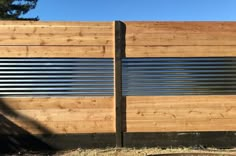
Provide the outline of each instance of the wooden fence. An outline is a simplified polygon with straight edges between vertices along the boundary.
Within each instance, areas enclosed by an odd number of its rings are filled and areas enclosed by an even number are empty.
[[[199,145],[208,146],[235,147],[236,113],[236,95],[227,95],[155,96],[122,96],[122,58],[156,58],[215,57],[236,57],[236,22],[230,22],[118,22],[54,22],[0,21],[0,58],[110,58],[114,60],[114,96],[64,97],[2,97],[0,103],[1,128],[0,132],[1,144],[3,144],[2,150],[36,149],[40,147],[59,149],[64,149],[82,147],[130,146],[159,146],[163,147],[174,146],[192,146]]]

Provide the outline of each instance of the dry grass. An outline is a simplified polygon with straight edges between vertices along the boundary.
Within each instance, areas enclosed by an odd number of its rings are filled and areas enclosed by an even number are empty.
[[[128,148],[110,148],[106,149],[78,149],[74,151],[70,151],[56,154],[56,155],[65,156],[144,156],[160,154],[165,154],[184,153],[206,153],[203,155],[213,155],[211,154],[218,155],[216,154],[223,155],[236,155],[236,149],[225,150],[213,149],[208,148],[210,149],[199,150],[187,148],[168,149],[152,148],[144,148],[140,149]]]

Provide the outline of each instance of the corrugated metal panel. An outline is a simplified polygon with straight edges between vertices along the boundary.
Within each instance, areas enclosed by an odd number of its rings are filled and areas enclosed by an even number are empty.
[[[7,58],[0,58],[0,96],[66,96],[109,96],[113,95],[113,59],[84,59],[72,58],[66,59],[62,58],[58,59],[48,58],[49,59],[41,58],[13,58],[15,59]]]
[[[138,96],[147,95],[197,95],[226,94],[236,94],[236,58],[231,58],[226,58],[138,58],[140,59],[135,58],[123,59],[123,69],[122,78],[123,95],[140,95]]]

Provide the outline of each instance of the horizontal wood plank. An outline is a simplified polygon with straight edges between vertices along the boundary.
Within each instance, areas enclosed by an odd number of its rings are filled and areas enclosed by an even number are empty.
[[[113,97],[87,97],[83,98],[77,97],[65,97],[67,98],[59,97],[54,97],[36,98],[31,97],[33,98],[0,98],[0,104],[1,110],[10,110],[8,109],[15,110],[28,110],[49,109],[104,109],[113,109]]]
[[[16,110],[14,111],[14,115],[9,113],[5,113],[3,112],[2,114],[7,117],[11,117],[19,120],[26,121],[27,123],[27,119],[33,119],[39,122],[47,122],[52,121],[50,122],[59,121],[97,121],[101,120],[102,121],[113,121],[114,119],[112,109],[106,109],[102,108],[100,109],[96,109],[92,108],[94,109],[51,109],[31,110]]]
[[[1,20],[0,22],[0,26],[3,27],[8,26],[15,27],[13,26],[22,27],[39,27],[43,26],[50,27],[62,27],[66,26],[75,27],[106,27],[112,29],[112,22],[64,22],[60,21],[56,22],[48,21],[19,21]]]
[[[13,57],[54,57],[52,58],[58,57],[56,58],[64,57],[64,58],[68,57],[91,58],[89,57],[94,58],[94,57],[99,58],[112,58],[112,47],[103,45],[105,46],[100,45],[102,46],[0,46],[0,49],[1,57],[8,57],[6,58]]]
[[[236,118],[236,109],[234,106],[234,108],[229,111],[230,112],[225,112],[225,110],[223,110],[217,109],[219,110],[214,109],[210,111],[206,108],[198,109],[185,110],[187,109],[179,110],[172,110],[168,111],[165,109],[160,110],[156,109],[151,110],[151,108],[149,109],[138,109],[131,111],[124,112],[127,114],[127,120],[132,120],[137,121],[141,120],[142,121],[150,121],[157,120],[155,121],[181,120],[185,120],[186,118],[187,117],[192,119],[193,120],[200,120],[204,119],[205,120],[222,119],[231,119]]]
[[[236,124],[236,120],[235,118],[233,119],[212,119],[198,120],[200,119],[194,120],[186,119],[180,120],[176,120],[171,122],[170,120],[155,120],[148,121],[140,120],[136,121],[132,120],[132,121],[127,120],[127,132],[182,132],[207,131],[235,131]]]
[[[0,45],[112,45],[112,22],[55,22],[21,21],[0,21]]]
[[[126,22],[126,45],[139,46],[169,46],[167,45],[176,46],[176,45],[181,46],[185,45],[188,46],[194,46],[198,45],[199,46],[203,45],[207,46],[228,45],[236,45],[235,39],[236,37],[235,30],[236,22]]]
[[[1,101],[0,110],[1,118],[4,117],[2,123],[6,125],[14,125],[21,128],[25,131],[35,134],[43,134],[50,133],[54,134],[61,133],[91,133],[110,132],[114,132],[114,126],[113,128],[114,117],[113,97],[79,98],[75,98],[71,97],[69,98],[1,98],[0,101]],[[8,132],[13,133],[14,130]]]
[[[2,35],[7,34],[11,35],[16,34],[76,34],[79,36],[84,36],[89,35],[100,34],[105,36],[112,35],[112,28],[108,26],[109,27],[103,26],[104,27],[98,26],[93,26],[95,27],[89,26],[56,26],[58,25],[52,26],[32,26],[26,25],[22,26],[18,25],[19,26],[14,25],[10,26],[12,25],[4,26],[6,25],[0,25],[0,34]]]
[[[236,46],[127,46],[126,49],[126,57],[130,57],[128,58],[135,57],[232,57],[236,56]]]
[[[218,32],[212,33],[200,33],[196,34],[185,32],[183,33],[170,33],[150,34],[146,34],[142,33],[138,34],[127,34],[126,37],[126,45],[141,46],[149,45],[150,46],[158,46],[156,45],[162,46],[166,46],[170,45],[175,46],[199,46],[203,45],[207,46],[226,45],[236,45],[236,33],[231,32],[227,33]]]
[[[11,118],[7,118],[9,123],[3,123],[5,124],[9,124],[9,125],[13,124],[26,131],[32,134],[64,134],[83,133],[97,133],[110,132],[114,132],[113,123],[113,121],[102,121],[104,120],[96,121],[55,121],[41,122],[37,124],[32,123],[34,122],[29,122],[15,119]],[[7,133],[14,134],[14,129],[12,129]],[[2,129],[0,132],[6,133]]]
[[[50,122],[57,121],[100,121],[98,120],[105,121],[113,121],[114,119],[114,115],[112,111],[112,109],[107,109],[101,108],[103,109],[52,109],[46,110],[48,109],[36,110],[16,110],[14,111],[15,115],[10,114],[2,112],[4,113],[1,113],[7,117],[9,117],[7,116],[17,119],[22,120],[27,122],[27,119],[33,119],[39,122],[45,122],[52,121]]]
[[[236,119],[235,121],[236,113],[236,106],[235,104],[236,96],[232,95],[218,96],[211,95],[213,96],[130,96],[126,97],[126,110],[123,112],[126,116],[126,120],[123,122],[126,123],[126,128],[127,132],[165,132],[198,131],[232,131],[236,130]]]
[[[200,21],[194,22],[187,22],[189,21],[183,22],[180,21],[176,22],[167,22],[163,21],[159,22],[149,21],[151,22],[145,21],[146,22],[142,21],[138,22],[125,22],[126,26],[126,31],[128,34],[133,33],[138,33],[142,34],[146,33],[150,34],[157,33],[181,33],[185,32],[192,33],[201,33],[220,32],[235,32],[236,30],[236,23],[234,22],[198,22]]]
[[[42,46],[47,45],[81,45],[79,46],[84,45],[112,45],[112,36],[108,36],[96,34],[80,36],[76,34],[12,34],[14,35],[7,34],[3,34],[5,35],[0,35],[0,45],[22,45],[34,45],[34,46],[38,45]]]

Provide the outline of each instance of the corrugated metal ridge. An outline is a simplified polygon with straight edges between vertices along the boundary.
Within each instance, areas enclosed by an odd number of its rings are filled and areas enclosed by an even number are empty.
[[[0,58],[0,96],[26,97],[29,96],[109,96],[113,95],[113,60],[104,58],[105,59],[81,58]]]
[[[132,95],[136,95],[140,96],[145,95],[152,95],[156,96],[161,95],[208,95],[223,94],[221,95],[230,94],[236,94],[236,57],[209,57],[205,58],[128,58],[122,60],[123,66],[122,81],[123,95],[127,96]]]

